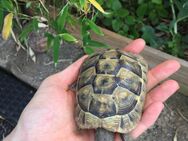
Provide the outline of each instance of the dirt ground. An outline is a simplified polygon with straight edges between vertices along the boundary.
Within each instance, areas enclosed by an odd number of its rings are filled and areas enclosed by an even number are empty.
[[[139,141],[188,141],[188,97],[183,95],[184,94],[177,93],[176,94],[169,98],[167,102],[165,103],[165,107],[163,111],[158,119],[156,123],[141,136],[136,140]]]

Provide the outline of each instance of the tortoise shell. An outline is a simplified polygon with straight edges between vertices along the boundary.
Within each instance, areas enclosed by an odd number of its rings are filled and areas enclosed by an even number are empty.
[[[87,58],[84,62],[81,68],[76,87],[77,106],[76,109],[76,122],[79,128],[84,129],[103,128],[109,131],[122,133],[126,133],[134,129],[136,125],[140,119],[142,112],[145,97],[146,93],[146,83],[147,79],[146,75],[148,67],[144,59],[140,56],[130,53],[125,52],[118,50],[111,49],[103,52],[97,53]]]

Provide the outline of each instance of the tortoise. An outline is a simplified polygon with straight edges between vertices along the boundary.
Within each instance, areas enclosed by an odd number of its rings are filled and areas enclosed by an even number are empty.
[[[81,67],[76,86],[76,97],[77,101],[76,110],[76,123],[79,129],[96,129],[96,134],[95,141],[114,141],[113,137],[115,132],[122,134],[122,141],[124,135],[134,129],[141,117],[146,94],[146,87],[148,66],[145,60],[139,55],[134,54],[129,52],[125,52],[119,49],[110,49],[93,54],[88,57],[84,62]]]

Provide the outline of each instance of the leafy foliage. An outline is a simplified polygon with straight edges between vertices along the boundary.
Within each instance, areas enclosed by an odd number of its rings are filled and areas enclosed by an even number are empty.
[[[4,22],[1,22],[4,17],[4,13],[8,12],[9,13],[13,13],[14,17],[15,27],[18,27],[20,32],[18,39],[15,38],[16,42],[23,47],[27,48],[31,51],[33,56],[32,49],[28,47],[28,37],[31,32],[37,32],[41,26],[51,29],[44,34],[47,40],[48,49],[52,49],[54,56],[54,62],[55,66],[57,65],[59,56],[59,49],[62,45],[63,41],[73,43],[77,42],[77,39],[66,30],[67,23],[74,26],[74,23],[80,23],[82,29],[81,33],[83,45],[83,50],[88,54],[94,53],[95,49],[105,47],[103,48],[109,47],[102,43],[92,40],[90,36],[91,31],[100,36],[103,36],[103,33],[99,27],[95,23],[96,16],[98,11],[104,13],[102,14],[107,14],[101,6],[96,0],[70,0],[65,3],[59,0],[55,1],[47,1],[39,0],[41,1],[23,0],[25,1],[19,0],[4,0],[0,2],[0,28]],[[10,22],[8,22],[10,26],[6,27],[3,27],[3,31],[7,31],[6,38],[10,33],[12,20],[13,16],[12,15],[12,19],[8,18]],[[26,24],[22,24],[22,20],[26,20]],[[77,15],[75,13],[73,9],[77,9]],[[72,18],[76,15],[77,17]],[[52,7],[55,9],[50,9]],[[21,11],[24,9],[26,11]],[[7,21],[7,18],[4,19]],[[26,12],[29,11],[29,13]]]
[[[176,56],[183,57],[183,51],[185,46],[184,37],[188,35],[188,30],[182,30],[187,28],[186,25],[188,22],[188,4],[187,0],[171,0],[167,1],[163,0],[134,0],[130,1],[120,0],[110,0],[106,1],[102,0],[101,1],[103,8],[111,14],[107,16],[105,15],[99,14],[97,18],[97,23],[102,23],[103,26],[120,34],[127,37],[134,39],[140,37],[144,38],[148,44],[152,47],[161,49],[171,54]]]
[[[110,46],[100,42],[94,41],[91,37],[91,31],[99,36],[104,36],[103,32],[97,25],[101,25],[122,35],[133,39],[143,37],[150,46],[156,48],[161,49],[175,56],[184,57],[183,51],[187,46],[188,33],[186,24],[188,21],[188,4],[187,0],[132,0],[127,1],[125,0],[72,0],[65,2],[61,0],[43,2],[43,0],[38,1],[26,0],[20,3],[21,0],[0,0],[0,28],[2,30],[4,18],[7,13],[13,13],[14,27],[17,27],[20,31],[17,42],[23,44],[23,46],[28,47],[27,44],[28,36],[31,32],[40,30],[41,25],[53,30],[46,33],[47,42],[48,48],[53,50],[54,56],[54,64],[56,65],[58,61],[59,51],[63,41],[73,43],[77,42],[77,39],[66,30],[67,25],[74,26],[75,23],[81,26],[82,47],[86,54],[93,54],[97,48],[106,48]],[[23,11],[23,6],[26,11],[30,10],[33,14]],[[23,20],[27,21],[26,25],[21,24]]]

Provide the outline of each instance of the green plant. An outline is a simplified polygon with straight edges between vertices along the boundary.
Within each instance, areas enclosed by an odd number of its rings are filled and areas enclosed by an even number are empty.
[[[97,0],[99,1],[91,0],[70,0],[67,2],[62,2],[61,0],[51,1],[46,0],[46,4],[43,0],[36,1],[26,0],[0,0],[0,28],[2,28],[4,16],[2,15],[13,12],[14,18],[13,26],[18,28],[21,32],[18,37],[13,35],[13,37],[19,46],[30,50],[32,57],[34,53],[28,46],[27,41],[28,34],[32,31],[38,31],[42,25],[52,29],[54,32],[47,32],[46,35],[48,43],[48,47],[53,49],[54,57],[54,63],[57,65],[59,53],[59,48],[63,41],[72,42],[77,42],[77,39],[67,31],[67,25],[70,26],[80,25],[81,29],[82,45],[84,51],[88,54],[92,54],[96,48],[105,47],[105,48],[109,46],[91,39],[91,31],[100,36],[104,35],[97,25],[101,25],[122,35],[134,39],[140,37],[144,38],[151,47],[157,48],[165,51],[175,56],[184,57],[183,49],[187,48],[188,31],[186,29],[188,13],[188,4],[187,0],[171,0],[167,1],[163,0],[131,0],[127,1],[123,0]],[[26,1],[22,3],[27,11],[29,9],[34,9],[32,14],[28,14],[20,9],[20,1]],[[25,20],[30,22],[24,27],[22,21]],[[63,6],[59,6],[61,2]],[[49,9],[54,6],[56,8]]]
[[[7,27],[6,20],[10,21],[12,20],[8,14],[5,18],[3,30],[6,35],[11,34],[18,45],[24,49],[29,49],[30,54],[32,57],[34,53],[28,45],[28,35],[33,31],[37,32],[42,27],[49,28],[50,30],[46,32],[47,43],[48,47],[53,49],[54,57],[54,64],[57,65],[59,54],[59,49],[63,41],[74,43],[78,40],[71,34],[67,30],[67,25],[71,26],[75,26],[75,23],[81,26],[82,47],[87,54],[92,54],[96,48],[109,47],[102,43],[92,40],[90,35],[92,31],[101,36],[103,36],[101,29],[95,24],[95,20],[97,12],[99,11],[105,14],[105,12],[98,2],[94,0],[70,0],[65,3],[64,2],[64,6],[58,6],[59,1],[51,2],[53,1],[47,1],[41,0],[37,1],[25,0],[4,0],[0,2],[0,18],[3,19],[3,14],[8,13],[12,13],[14,16],[14,26],[18,28],[20,32],[17,38],[14,34],[14,32],[10,33],[11,25]],[[22,20],[26,20],[28,23],[25,25],[21,24]],[[20,9],[21,5],[27,11],[23,12],[22,10],[24,9]],[[55,8],[49,12],[49,11],[51,7]],[[0,26],[3,24],[1,21]]]
[[[161,49],[175,56],[184,57],[183,52],[185,46],[185,42],[188,32],[182,33],[182,32],[186,27],[187,19],[188,15],[187,0],[172,0],[168,1],[162,0],[134,0],[130,1],[120,0],[112,0],[106,1],[102,0],[101,5],[111,14],[105,15],[99,14],[97,17],[97,23],[124,36],[134,39],[140,37],[144,38],[148,44],[152,47],[156,48]]]

